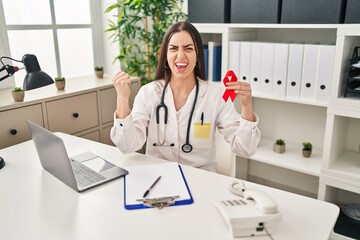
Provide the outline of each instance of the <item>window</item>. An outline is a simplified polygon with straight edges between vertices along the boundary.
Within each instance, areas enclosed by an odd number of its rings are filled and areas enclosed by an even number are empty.
[[[0,30],[0,33],[6,35],[5,41],[3,41],[5,53],[1,52],[1,56],[6,55],[18,60],[22,59],[23,55],[31,53],[36,55],[42,70],[48,73],[51,77],[62,76],[69,78],[92,74],[94,65],[102,65],[101,46],[102,35],[96,33],[101,32],[101,22],[99,19],[101,12],[100,1],[84,0],[34,0],[30,1],[26,0],[1,0],[0,7],[0,15],[3,15],[5,22],[4,30]],[[24,77],[26,73],[23,69],[14,75],[16,86],[22,86]]]

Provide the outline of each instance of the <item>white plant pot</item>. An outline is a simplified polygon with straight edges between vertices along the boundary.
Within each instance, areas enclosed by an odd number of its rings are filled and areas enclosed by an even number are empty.
[[[284,143],[283,145],[279,145],[275,143],[274,143],[273,147],[273,151],[279,153],[284,153],[286,149],[286,145]]]

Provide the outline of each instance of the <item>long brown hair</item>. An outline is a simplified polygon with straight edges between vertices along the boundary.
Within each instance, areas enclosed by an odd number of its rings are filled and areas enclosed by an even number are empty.
[[[161,79],[165,79],[166,85],[170,81],[171,75],[171,69],[165,66],[167,63],[167,50],[170,39],[173,35],[173,34],[178,32],[185,31],[189,33],[195,45],[195,49],[197,57],[197,62],[194,70],[195,78],[199,78],[205,80],[205,71],[204,60],[203,45],[200,34],[197,30],[191,23],[187,22],[177,22],[168,28],[163,38],[162,43],[160,49],[160,55],[156,71],[155,79],[157,80]]]

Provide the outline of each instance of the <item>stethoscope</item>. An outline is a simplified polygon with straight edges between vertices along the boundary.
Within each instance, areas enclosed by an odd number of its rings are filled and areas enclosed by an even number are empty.
[[[164,101],[165,91],[167,86],[166,84],[163,90],[160,104],[157,106],[156,110],[156,114],[157,132],[158,144],[154,143],[153,146],[165,146],[166,136],[166,127],[168,119],[168,109]],[[199,84],[197,78],[196,80],[196,87],[195,98],[193,103],[192,110],[191,110],[188,122],[186,140],[185,144],[182,145],[182,151],[186,153],[190,153],[191,152],[193,148],[189,141],[191,124],[191,120],[194,112],[197,99],[199,90]],[[160,141],[160,134],[159,130],[160,118],[160,109],[163,108],[164,110],[164,122],[165,126],[164,131],[164,137],[162,141]],[[174,146],[174,144],[173,143],[168,146]]]

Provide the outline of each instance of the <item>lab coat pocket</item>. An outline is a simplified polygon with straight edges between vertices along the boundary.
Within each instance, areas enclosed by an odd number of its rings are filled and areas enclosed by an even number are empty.
[[[194,123],[193,125],[194,129],[193,134],[194,143],[193,143],[195,147],[200,148],[209,148],[211,143],[211,123],[202,123],[204,124],[198,123]]]

